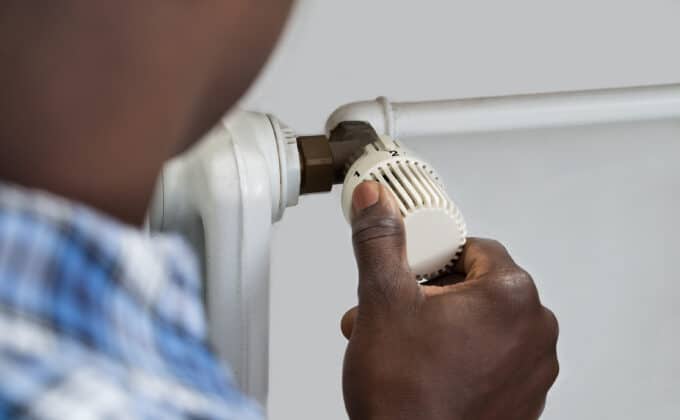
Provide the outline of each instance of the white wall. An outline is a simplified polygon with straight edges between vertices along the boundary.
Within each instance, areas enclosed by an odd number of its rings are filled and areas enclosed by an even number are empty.
[[[680,418],[680,328],[679,242],[680,224],[676,219],[680,205],[680,121],[634,125],[606,126],[414,140],[409,145],[434,163],[447,183],[449,192],[461,206],[473,234],[500,238],[535,277],[545,303],[556,311],[562,328],[559,349],[563,369],[546,408],[545,419]],[[340,103],[384,95],[396,100],[448,98],[680,82],[680,2],[676,0],[606,0],[426,1],[364,0],[318,1],[300,0],[283,42],[261,78],[242,103],[244,107],[273,112],[301,133],[320,132],[329,113]],[[345,419],[340,382],[345,341],[339,334],[339,316],[355,302],[356,275],[347,227],[340,213],[338,188],[332,194],[301,198],[300,206],[288,210],[273,243],[273,272],[270,418],[275,419]]]

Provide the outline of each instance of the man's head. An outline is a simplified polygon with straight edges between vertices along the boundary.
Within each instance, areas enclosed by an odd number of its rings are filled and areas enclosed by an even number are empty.
[[[290,7],[291,0],[120,0],[108,2],[85,0],[42,2],[28,0],[5,0],[0,8],[0,179],[49,190],[90,204],[129,222],[140,222],[159,169],[164,161],[200,137],[242,95],[264,63],[278,37]]]

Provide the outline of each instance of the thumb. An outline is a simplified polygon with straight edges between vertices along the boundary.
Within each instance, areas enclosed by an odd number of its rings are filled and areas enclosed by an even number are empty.
[[[352,225],[354,249],[359,275],[359,308],[372,305],[399,304],[411,301],[419,289],[418,285],[408,266],[406,251],[406,241],[403,221],[393,194],[387,188],[376,182],[368,181],[357,186],[352,196]]]

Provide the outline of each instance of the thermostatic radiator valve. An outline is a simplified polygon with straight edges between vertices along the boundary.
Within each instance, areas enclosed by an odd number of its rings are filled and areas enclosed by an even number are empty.
[[[419,280],[425,281],[450,271],[458,257],[466,240],[466,225],[458,208],[448,196],[435,170],[426,162],[399,145],[396,141],[387,136],[379,136],[377,140],[365,146],[359,155],[353,159],[345,176],[342,194],[342,206],[345,217],[349,222],[351,215],[351,206],[353,191],[363,181],[372,180],[381,184],[394,195],[404,221],[406,234],[408,261],[410,267]]]
[[[302,136],[297,138],[300,159],[301,177],[301,194],[330,191],[333,184],[343,184],[342,205],[345,216],[349,222],[353,190],[362,182],[369,180],[379,182],[393,193],[405,222],[408,259],[410,267],[419,280],[426,281],[450,271],[466,240],[466,226],[459,209],[447,195],[439,177],[431,166],[388,136],[379,136],[370,124],[359,121],[343,121],[332,130],[329,136]]]

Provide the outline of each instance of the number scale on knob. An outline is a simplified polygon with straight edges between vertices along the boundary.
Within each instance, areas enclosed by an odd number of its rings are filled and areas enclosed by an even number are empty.
[[[461,213],[458,208],[448,196],[434,169],[424,161],[403,148],[395,141],[382,135],[375,143],[368,145],[350,166],[345,177],[342,195],[342,204],[345,217],[349,222],[352,196],[354,190],[361,182],[369,180],[378,182],[387,188],[394,195],[404,220],[409,266],[419,280],[427,280],[450,271],[465,243],[467,233],[466,226]]]

